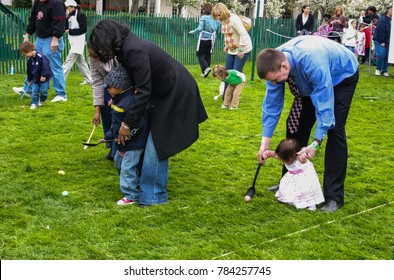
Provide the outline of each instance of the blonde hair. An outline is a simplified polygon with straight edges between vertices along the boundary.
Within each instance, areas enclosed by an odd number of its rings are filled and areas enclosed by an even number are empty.
[[[215,13],[220,12],[221,14],[221,21],[224,21],[228,19],[230,15],[230,12],[226,5],[222,3],[216,3],[212,9],[212,10],[211,14],[214,19],[215,17]]]
[[[338,10],[341,10],[342,14],[341,12],[341,15],[344,16],[344,11],[343,7],[339,5],[339,7],[338,5],[335,9],[334,16],[336,16]]]
[[[228,77],[229,73],[226,67],[223,66],[219,64],[217,66],[216,64],[213,70],[213,76],[222,81],[223,81]]]

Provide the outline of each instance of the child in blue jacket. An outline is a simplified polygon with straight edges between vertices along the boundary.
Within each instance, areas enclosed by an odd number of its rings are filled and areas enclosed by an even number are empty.
[[[36,109],[37,106],[43,106],[48,97],[48,91],[50,87],[49,82],[54,75],[51,69],[49,59],[36,49],[34,44],[30,42],[23,42],[20,48],[20,53],[28,59],[27,64],[27,83],[32,86],[31,103],[30,109]]]
[[[138,166],[147,141],[148,135],[150,128],[149,115],[149,109],[143,117],[138,130],[131,130],[131,138],[125,141],[125,145],[117,144],[117,151],[114,160],[115,165],[120,175],[120,189],[125,196],[116,203],[119,205],[126,205],[138,202],[139,198],[139,173]],[[118,138],[119,130],[121,126],[127,126],[124,122],[127,111],[134,103],[134,90],[132,86],[126,69],[122,67],[117,67],[110,71],[107,75],[104,80],[105,85],[108,86],[108,91],[112,98],[112,127],[106,134],[104,139],[109,140]]]

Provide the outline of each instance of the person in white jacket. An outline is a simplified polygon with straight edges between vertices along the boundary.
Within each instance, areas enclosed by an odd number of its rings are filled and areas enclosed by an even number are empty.
[[[355,53],[355,50],[357,38],[357,28],[356,30],[357,23],[355,19],[350,19],[348,24],[348,28],[346,29],[344,29],[343,39],[342,41],[343,45],[354,53]]]
[[[84,56],[84,50],[86,42],[85,34],[87,30],[87,19],[85,15],[81,12],[76,1],[72,0],[68,0],[64,3],[68,13],[66,27],[66,31],[68,34],[68,39],[71,47],[68,55],[63,65],[64,77],[66,79],[71,70],[71,69],[75,62],[85,80],[80,84],[91,84],[92,80],[91,73],[88,66]]]

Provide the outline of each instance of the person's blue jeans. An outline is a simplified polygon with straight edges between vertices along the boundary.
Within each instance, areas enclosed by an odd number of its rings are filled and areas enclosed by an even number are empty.
[[[237,55],[233,55],[227,54],[226,57],[225,67],[229,70],[234,69],[240,72],[243,72],[243,68],[246,62],[250,55],[250,52],[246,53],[245,52],[243,59],[239,59]]]
[[[226,57],[225,67],[229,70],[233,69],[239,71],[239,72],[243,72],[243,68],[246,62],[249,57],[251,52],[247,52],[249,53],[245,53],[243,59],[239,59],[237,55],[233,55],[227,54]],[[225,83],[225,87],[224,92],[226,91],[228,84],[229,83]],[[224,100],[225,95],[222,96],[223,100]]]
[[[140,181],[139,204],[143,205],[162,204],[168,202],[168,194],[166,188],[168,181],[168,159],[163,160],[159,160],[154,144],[152,136],[150,131],[148,138],[145,149],[143,161]]]
[[[50,61],[52,71],[54,74],[53,80],[52,78],[53,87],[57,95],[61,96],[66,98],[66,87],[64,75],[62,65],[62,51],[64,50],[64,46],[63,37],[59,38],[58,43],[58,48],[54,53],[51,49],[51,45],[52,37],[44,38],[37,37],[35,43],[36,49],[42,52]]]
[[[111,108],[112,107],[108,106],[108,103],[111,98],[111,97],[108,92],[107,86],[104,90],[104,106],[101,106],[100,111],[101,120],[104,133],[104,136],[111,129],[112,121]],[[114,157],[116,153],[117,149],[115,141],[114,142],[106,143],[106,148],[111,148],[111,156]]]
[[[137,150],[125,151],[123,156],[117,151],[114,158],[114,162],[117,170],[118,170],[120,177],[120,188],[125,197],[134,201],[139,201],[139,191],[138,187],[140,181],[137,166],[140,160],[143,149]]]
[[[382,72],[382,73],[387,72],[388,68],[388,60],[389,46],[387,45],[384,47],[382,47],[380,43],[376,41],[374,41],[375,48],[376,54],[376,70],[378,70]]]
[[[49,81],[44,81],[46,82],[38,83],[32,83],[31,86],[32,91],[31,92],[31,104],[36,104],[34,105],[38,106],[38,101],[43,102],[47,101],[49,86],[50,88]]]
[[[346,46],[345,47],[351,51],[351,52],[355,54],[355,47],[351,46],[344,45]]]

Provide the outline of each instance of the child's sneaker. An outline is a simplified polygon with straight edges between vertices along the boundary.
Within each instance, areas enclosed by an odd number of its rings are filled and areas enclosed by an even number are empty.
[[[238,108],[239,107],[230,106],[230,110],[237,110]]]
[[[43,100],[42,102],[38,102],[38,106],[40,107],[44,106],[45,102]]]
[[[228,109],[230,107],[226,105],[221,105],[221,108],[224,109]]]
[[[136,202],[125,197],[124,196],[121,200],[117,201],[117,204],[120,205],[126,205],[135,203]]]
[[[32,110],[36,109],[37,106],[35,104],[31,104],[30,109],[34,109]]]

